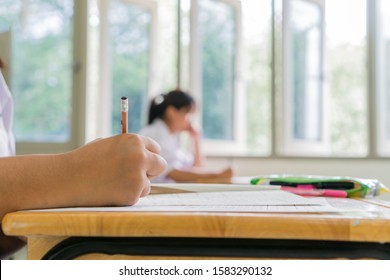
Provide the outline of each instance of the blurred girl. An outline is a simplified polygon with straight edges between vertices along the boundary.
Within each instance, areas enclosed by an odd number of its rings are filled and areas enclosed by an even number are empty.
[[[233,173],[231,168],[227,168],[221,171],[215,172],[208,171],[201,168],[203,159],[200,148],[200,134],[191,121],[191,118],[196,108],[195,100],[188,94],[179,90],[175,90],[166,94],[162,94],[155,97],[151,102],[149,112],[148,125],[140,131],[140,134],[150,137],[160,144],[161,148],[161,154],[168,163],[168,167],[164,173],[154,179],[154,182],[168,182],[172,181],[179,182],[230,182]],[[192,153],[187,152],[181,148],[180,137],[183,132],[189,133],[190,138],[193,146]]]
[[[1,72],[1,69],[5,69],[5,65],[0,57],[0,157],[7,156],[11,156],[15,155],[15,141],[14,136],[12,131],[13,105],[13,101],[9,90],[5,83],[4,77]]]

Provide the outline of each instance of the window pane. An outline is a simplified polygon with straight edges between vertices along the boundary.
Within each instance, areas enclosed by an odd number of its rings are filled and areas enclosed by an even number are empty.
[[[137,132],[141,128],[143,119],[146,115],[146,107],[149,68],[150,32],[150,27],[151,17],[150,12],[143,8],[138,6],[125,4],[123,1],[112,1],[110,5],[109,15],[112,62],[112,96],[113,100],[112,117],[112,134],[120,132],[120,105],[119,101],[121,96],[127,96],[129,100],[129,132]]]
[[[177,61],[177,0],[159,0],[158,3],[159,7],[158,24],[157,30],[159,39],[158,50],[159,54],[157,64],[159,74],[157,80],[158,84],[157,88],[162,92],[153,92],[154,95],[172,90],[177,87],[177,67],[176,69]],[[185,0],[182,0],[182,6],[184,6]]]
[[[384,115],[384,119],[385,125],[383,129],[386,131],[385,136],[387,141],[390,141],[390,1],[382,1],[380,2],[381,20],[384,23],[381,25],[382,29],[382,39],[381,43],[383,44],[385,65],[384,66],[385,91],[385,109],[383,113]]]
[[[272,0],[247,0],[243,2],[243,39],[245,43],[243,47],[245,93],[247,98],[245,110],[247,114],[247,150],[249,154],[260,154],[265,155],[270,153],[271,149],[271,96],[272,86],[271,82],[272,70],[270,66],[272,58],[271,42],[272,22]]]
[[[363,156],[367,154],[368,148],[367,132],[368,128],[367,121],[367,83],[366,54],[367,50],[366,37],[366,0],[355,0],[352,9],[350,0],[326,0],[327,51],[327,67],[329,71],[329,86],[331,97],[330,103],[331,137],[331,145],[332,153],[336,155],[342,155]],[[348,20],[345,20],[345,15],[348,15]]]
[[[235,79],[234,75],[235,67],[236,39],[236,21],[234,8],[220,1],[200,0],[199,25],[201,39],[202,61],[202,102],[203,100],[202,114],[204,137],[208,139],[214,139],[233,140],[234,136],[234,93]]]
[[[385,72],[386,76],[385,80],[386,82],[386,111],[385,109],[386,115],[385,119],[386,121],[386,137],[389,142],[390,140],[390,34],[387,34],[385,45],[385,56],[386,68]],[[390,23],[389,25],[389,30],[390,28]],[[390,16],[389,14],[388,19]]]
[[[322,72],[322,61],[323,55],[322,48],[323,42],[321,34],[321,24],[322,20],[321,7],[316,4],[304,1],[295,0],[291,2],[292,28],[292,34],[293,40],[292,44],[293,66],[293,115],[293,131],[295,139],[317,140],[321,140],[322,120],[322,104],[323,87]]]
[[[11,88],[15,101],[15,121],[14,128],[17,141],[65,142],[70,138],[71,115],[72,61],[72,31],[73,1],[63,0],[53,0],[49,1],[41,0],[22,1],[6,0],[0,0],[0,27],[4,29],[10,29],[12,37],[11,78]]]

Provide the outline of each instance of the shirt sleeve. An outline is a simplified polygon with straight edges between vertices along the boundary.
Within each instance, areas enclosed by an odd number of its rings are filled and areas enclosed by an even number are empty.
[[[12,131],[13,113],[13,102],[12,97],[0,70],[0,156],[11,156],[15,155],[15,139]]]
[[[140,131],[140,134],[151,138],[155,140],[161,147],[161,156],[165,159],[167,163],[167,168],[159,176],[155,177],[152,181],[157,183],[170,182],[174,182],[168,178],[167,179],[167,174],[176,169],[181,170],[190,168],[193,164],[193,156],[185,151],[181,148],[179,135],[172,135],[166,132],[161,125],[151,125],[146,127]]]

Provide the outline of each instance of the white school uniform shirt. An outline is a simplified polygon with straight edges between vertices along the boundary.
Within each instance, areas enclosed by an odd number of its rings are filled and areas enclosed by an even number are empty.
[[[150,124],[142,129],[139,133],[144,136],[148,136],[157,142],[161,147],[161,155],[167,162],[167,167],[165,171],[161,174],[153,179],[152,178],[152,182],[158,183],[162,183],[173,182],[173,180],[170,180],[167,176],[168,173],[175,169],[179,169],[181,170],[189,168],[193,166],[194,159],[193,155],[187,152],[183,149],[181,147],[180,135],[178,133],[174,134],[170,132],[168,127],[164,121],[160,119],[155,119],[152,124]]]
[[[12,131],[13,111],[13,102],[12,97],[1,71],[0,72],[0,157],[11,156],[15,155],[15,139]]]

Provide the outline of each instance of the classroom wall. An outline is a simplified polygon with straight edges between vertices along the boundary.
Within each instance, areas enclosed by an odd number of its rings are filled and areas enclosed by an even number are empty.
[[[288,159],[266,158],[253,158],[239,157],[235,158],[213,157],[207,159],[207,166],[212,167],[223,167],[230,165],[234,168],[237,176],[249,176],[275,174],[313,175],[340,176],[347,176],[363,178],[376,179],[390,187],[390,159],[300,159],[294,158]]]

